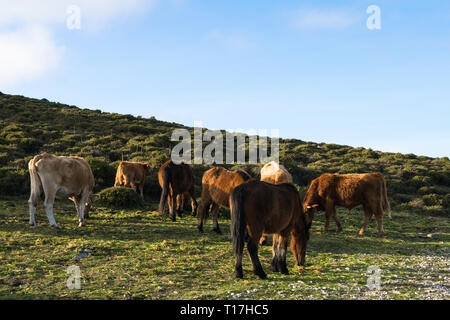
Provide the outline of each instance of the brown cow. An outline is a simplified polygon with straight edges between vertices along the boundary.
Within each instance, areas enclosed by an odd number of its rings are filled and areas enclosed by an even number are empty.
[[[144,198],[143,192],[146,176],[150,175],[150,166],[148,162],[135,162],[121,161],[117,170],[116,175],[115,182],[114,186],[118,186],[122,185],[126,187],[132,187],[137,193],[137,184],[139,184],[140,195],[143,200]]]
[[[47,216],[52,227],[58,227],[53,215],[53,205],[56,196],[66,197],[74,202],[78,214],[79,226],[84,226],[87,215],[90,208],[90,204],[95,200],[97,196],[92,194],[92,190],[94,186],[94,178],[90,166],[84,159],[74,156],[67,157],[61,156],[56,156],[45,153],[32,158],[28,164],[31,182],[31,192],[29,200],[30,222],[31,227],[36,227],[35,215],[36,209],[42,190],[45,195],[44,205]]]
[[[211,207],[212,218],[213,222],[213,231],[220,234],[221,233],[218,222],[218,215],[219,207],[222,206],[229,207],[229,198],[231,190],[237,186],[250,179],[251,177],[247,172],[240,170],[231,171],[221,167],[214,167],[205,172],[202,178],[202,194],[198,220],[198,230],[203,233],[203,223],[207,216],[209,207]]]
[[[369,173],[365,174],[324,174],[313,180],[305,198],[303,204],[304,211],[313,216],[315,211],[320,210],[325,210],[326,214],[326,219],[324,231],[328,231],[330,217],[334,218],[339,232],[343,229],[336,215],[335,205],[351,209],[359,205],[363,205],[364,215],[364,224],[359,233],[362,236],[372,215],[375,215],[378,226],[378,235],[381,236],[384,232],[382,223],[383,205],[384,201],[384,209],[391,219],[390,205],[387,196],[387,191],[385,177],[380,173]]]
[[[278,185],[284,183],[293,183],[293,179],[291,175],[284,166],[274,161],[271,161],[262,168],[260,172],[261,177],[261,181],[269,183]],[[263,245],[267,243],[267,235],[263,235],[260,240],[260,244]]]
[[[182,209],[181,205],[184,201],[184,197],[188,194],[191,198],[192,214],[195,217],[197,209],[197,204],[194,192],[194,178],[192,168],[188,165],[183,163],[179,164],[175,164],[172,160],[169,160],[160,167],[158,174],[158,178],[162,191],[158,210],[160,214],[164,213],[167,201],[169,205],[169,216],[173,222],[177,220],[174,212],[177,208],[178,216],[181,217]],[[175,202],[178,201],[178,205],[175,209]]]

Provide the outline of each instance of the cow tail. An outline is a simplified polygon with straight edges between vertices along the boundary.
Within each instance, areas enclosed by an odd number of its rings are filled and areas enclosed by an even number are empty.
[[[230,196],[231,198],[231,234],[232,238],[233,252],[235,256],[242,256],[244,245],[246,233],[246,215],[244,210],[245,194],[245,189],[241,187],[236,187],[238,188],[233,189]]]
[[[161,196],[159,206],[159,212],[161,215],[164,214],[168,196],[169,192],[169,188],[171,181],[171,171],[169,167],[165,167],[163,170],[162,177],[163,183]]]
[[[38,156],[30,160],[28,165],[30,177],[30,186],[31,192],[30,201],[34,198],[33,202],[39,199],[41,194],[42,187],[42,183],[38,173],[38,169],[36,165],[36,163],[42,158]]]
[[[384,210],[388,215],[389,218],[392,219],[391,212],[390,204],[387,195],[387,190],[386,181],[384,177],[383,176],[382,183],[382,194],[384,205]]]

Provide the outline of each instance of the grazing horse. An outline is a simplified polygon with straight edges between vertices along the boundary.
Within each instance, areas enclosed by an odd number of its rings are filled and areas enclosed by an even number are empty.
[[[221,167],[214,167],[205,172],[202,178],[202,193],[198,219],[198,230],[203,233],[203,223],[207,217],[209,208],[211,207],[212,218],[213,222],[213,230],[219,234],[221,233],[218,222],[218,215],[219,207],[222,206],[229,207],[229,198],[231,190],[237,186],[252,178],[247,172],[240,170],[231,171]]]
[[[169,160],[160,167],[158,174],[158,178],[162,191],[159,206],[159,213],[164,214],[167,201],[169,205],[169,216],[173,222],[177,220],[174,212],[176,209],[180,218],[183,209],[182,205],[184,201],[185,193],[191,197],[192,211],[193,216],[196,216],[197,204],[194,194],[194,178],[192,170],[190,166],[182,162],[181,164],[176,164],[171,160]],[[178,199],[178,205],[175,209],[176,202]]]
[[[252,179],[233,189],[230,196],[231,218],[231,231],[233,247],[235,258],[235,274],[237,278],[243,278],[242,261],[243,250],[247,231],[249,237],[247,247],[253,266],[253,272],[262,279],[267,278],[258,258],[258,243],[263,233],[273,234],[273,244],[272,248],[273,254],[271,265],[273,271],[288,274],[286,263],[286,254],[289,235],[292,236],[290,248],[298,265],[304,265],[307,243],[312,220],[304,213],[300,196],[296,188],[290,183],[275,185]]]
[[[260,172],[261,179],[259,180],[269,183],[274,184],[289,183],[293,183],[293,179],[291,175],[284,166],[274,161],[271,161],[262,168]],[[267,235],[263,235],[260,240],[260,245],[265,245],[267,242]]]

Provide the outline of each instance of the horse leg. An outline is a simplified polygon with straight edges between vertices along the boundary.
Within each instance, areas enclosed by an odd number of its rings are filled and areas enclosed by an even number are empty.
[[[184,206],[184,196],[181,192],[181,194],[178,194],[176,198],[177,200],[176,202],[177,208],[176,210],[179,217],[180,217],[181,219]]]
[[[197,210],[198,206],[196,199],[195,200],[194,186],[192,186],[192,187],[189,191],[189,196],[191,197],[191,201],[192,215],[194,218],[197,214]]]
[[[261,246],[266,245],[267,243],[267,239],[268,239],[267,235],[263,234],[263,235],[260,240],[259,243]]]
[[[213,231],[219,234],[223,234],[222,233],[219,226],[218,221],[219,205],[215,203],[212,204],[211,212],[213,223]]]
[[[208,196],[203,196],[203,193],[201,203],[199,208],[198,223],[198,229],[200,233],[203,233],[203,222],[205,221],[208,214],[209,208],[211,205],[212,201],[210,197]]]
[[[323,231],[325,232],[329,232],[328,231],[330,220],[330,214],[328,210],[328,208],[325,212],[325,223]]]
[[[362,227],[359,232],[359,234],[361,237],[364,233],[366,229],[371,217],[372,217],[372,213],[367,207],[363,206],[364,216],[364,223]]]
[[[273,239],[272,252],[272,256],[271,267],[272,271],[277,272],[279,272],[280,271],[279,266],[279,262],[278,264],[279,258],[279,250],[278,241],[279,235],[277,234],[273,234],[272,239]]]
[[[267,279],[267,276],[263,269],[258,256],[258,248],[259,240],[261,236],[262,232],[258,233],[260,234],[252,234],[247,245],[247,248],[252,261],[253,269],[254,274],[258,276],[259,278],[263,279]]]
[[[176,195],[172,194],[170,194],[168,195],[169,213],[169,217],[174,223],[176,220],[176,216],[174,212],[175,211],[175,207]]]
[[[279,258],[278,263],[279,264],[278,268],[281,273],[286,275],[289,274],[287,267],[286,260],[287,247],[289,236],[288,238],[289,233],[285,234],[279,234],[278,245]]]

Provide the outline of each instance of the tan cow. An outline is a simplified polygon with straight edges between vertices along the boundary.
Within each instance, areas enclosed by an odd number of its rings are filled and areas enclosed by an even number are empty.
[[[86,217],[90,208],[90,204],[98,197],[92,194],[92,190],[94,186],[94,178],[90,166],[84,159],[74,156],[67,157],[63,156],[56,156],[45,153],[40,155],[35,156],[28,164],[31,182],[31,192],[29,200],[30,220],[30,226],[34,228],[36,225],[35,217],[36,207],[43,190],[45,197],[44,204],[46,213],[51,226],[56,228],[58,227],[53,215],[53,206],[55,197],[63,197],[68,198],[74,202],[78,214],[79,226],[84,226]]]
[[[122,185],[126,187],[132,187],[137,193],[137,183],[139,185],[140,194],[143,200],[144,198],[143,192],[146,176],[150,175],[150,166],[148,162],[135,162],[121,161],[116,173],[115,183],[114,186],[118,186]]]
[[[262,181],[273,184],[289,183],[293,183],[293,180],[291,175],[284,166],[279,164],[274,161],[272,161],[268,163],[261,169],[260,173],[261,177],[261,181]]]
[[[380,173],[367,173],[365,174],[324,174],[312,181],[309,189],[303,203],[304,211],[313,217],[316,210],[324,210],[326,213],[326,219],[324,231],[328,231],[330,217],[334,218],[339,232],[343,229],[336,215],[336,211],[335,206],[339,206],[344,207],[350,210],[359,205],[363,205],[364,215],[364,224],[359,233],[362,236],[372,215],[375,215],[378,227],[378,235],[381,236],[384,232],[382,223],[383,213],[383,202],[385,210],[391,219],[390,205],[387,196],[387,191],[385,177]]]
[[[260,172],[261,177],[261,181],[269,183],[278,185],[284,183],[294,183],[291,175],[284,166],[274,161],[271,161],[262,168]],[[267,243],[267,235],[263,235],[260,240],[260,244],[263,245]]]

